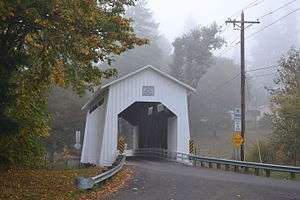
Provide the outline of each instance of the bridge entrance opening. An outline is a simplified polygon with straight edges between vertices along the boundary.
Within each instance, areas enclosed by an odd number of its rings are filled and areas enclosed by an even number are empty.
[[[135,102],[123,111],[118,115],[118,130],[119,136],[124,136],[127,144],[127,150],[132,150],[140,148],[158,148],[171,150],[176,149],[177,133],[177,119],[176,115],[165,106],[158,102]]]

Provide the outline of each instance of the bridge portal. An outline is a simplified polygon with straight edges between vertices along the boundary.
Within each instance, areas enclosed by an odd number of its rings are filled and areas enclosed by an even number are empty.
[[[115,160],[118,154],[117,147],[118,136],[124,135],[128,144],[128,148],[134,149],[141,148],[160,148],[183,153],[188,153],[188,144],[190,137],[187,97],[194,89],[171,76],[151,66],[145,66],[132,73],[127,75],[99,88],[83,108],[87,111],[86,123],[81,160],[82,163],[91,163],[109,167]]]
[[[176,149],[176,128],[177,116],[164,105],[159,102],[135,102],[123,111],[118,115],[119,121],[118,126],[118,130],[119,136],[124,136],[127,144],[128,155],[130,155],[130,150],[145,148],[153,148],[168,149],[168,147],[172,147],[172,149]]]

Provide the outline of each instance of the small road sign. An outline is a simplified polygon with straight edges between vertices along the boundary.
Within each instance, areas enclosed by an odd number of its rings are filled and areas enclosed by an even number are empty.
[[[77,150],[80,150],[81,146],[80,141],[81,136],[81,132],[80,131],[76,131],[75,134],[76,138],[76,142],[74,146]]]
[[[194,141],[193,140],[189,140],[189,153],[195,155],[196,153],[196,148],[194,144]]]
[[[238,148],[244,143],[244,140],[240,133],[241,132],[235,132],[232,137],[232,141],[235,147]]]
[[[240,109],[238,108],[236,108],[234,114],[234,132],[241,132],[241,118]]]
[[[123,154],[125,150],[125,138],[122,136],[121,135],[118,139],[117,149],[118,149],[120,154]]]

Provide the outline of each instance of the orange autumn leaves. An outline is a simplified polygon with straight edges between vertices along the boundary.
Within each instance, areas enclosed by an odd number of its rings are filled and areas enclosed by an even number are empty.
[[[0,183],[0,199],[16,200],[27,199],[37,199],[46,200],[50,199],[63,200],[97,200],[103,198],[117,191],[121,188],[125,186],[128,180],[132,178],[133,174],[132,168],[126,167],[110,180],[100,187],[96,188],[91,191],[78,190],[75,186],[75,178],[79,176],[94,176],[97,174],[101,173],[102,168],[65,169],[67,170],[36,170],[14,169],[6,171],[0,171],[0,179],[2,180]]]
[[[42,1],[0,0],[0,40],[2,45],[1,62],[1,72],[5,74],[4,88],[8,88],[4,93],[5,108],[4,119],[15,123],[5,130],[6,134],[11,134],[11,136],[0,139],[0,143],[6,146],[0,145],[0,149],[3,154],[6,165],[26,165],[30,163],[38,163],[39,158],[43,149],[39,139],[49,135],[49,124],[51,116],[49,115],[47,105],[49,89],[54,85],[73,89],[77,94],[82,95],[88,90],[92,91],[95,87],[102,83],[103,79],[116,75],[116,70],[98,67],[95,63],[111,63],[115,56],[138,45],[147,44],[147,39],[137,37],[129,19],[124,18],[125,8],[132,5],[135,0],[125,0],[119,1],[113,0],[74,0],[70,1],[52,0]],[[18,133],[23,137],[15,137]]]
[[[64,62],[60,59],[57,60],[56,59],[52,69],[52,78],[55,82],[58,85],[62,87],[65,85],[65,80],[64,82],[65,78],[64,67]]]
[[[27,55],[33,59],[35,65],[42,65],[41,68],[48,68],[49,74],[54,83],[60,86],[73,85],[76,90],[88,89],[99,84],[102,78],[111,75],[108,71],[97,69],[98,73],[94,73],[95,68],[91,67],[92,63],[100,61],[110,63],[113,59],[114,55],[118,55],[127,50],[133,48],[137,45],[143,45],[147,43],[147,39],[137,37],[129,19],[124,18],[125,7],[131,5],[133,1],[113,2],[108,0],[99,2],[95,0],[78,0],[68,1],[52,0],[37,4],[31,2],[15,1],[8,1],[0,0],[0,16],[8,22],[20,19],[18,22],[24,31],[24,49]],[[94,77],[90,77],[92,73]]]

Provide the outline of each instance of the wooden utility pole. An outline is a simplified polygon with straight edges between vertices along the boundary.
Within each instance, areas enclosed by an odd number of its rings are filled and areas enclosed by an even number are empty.
[[[241,19],[240,21],[234,20],[228,19],[230,20],[225,21],[226,25],[228,23],[232,23],[236,28],[236,26],[240,28],[240,35],[241,53],[241,135],[245,142],[245,78],[246,80],[245,71],[245,24],[257,24],[261,22],[257,21],[245,21],[244,18],[244,12],[242,11],[241,15]],[[245,159],[244,148],[244,144],[242,144],[240,148],[240,155],[241,161],[244,161]]]

